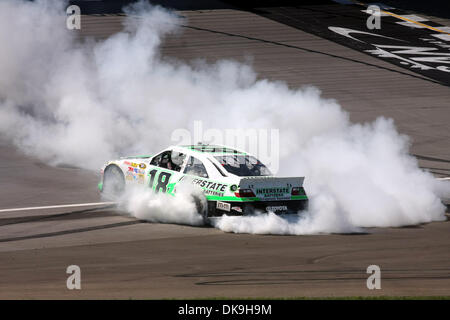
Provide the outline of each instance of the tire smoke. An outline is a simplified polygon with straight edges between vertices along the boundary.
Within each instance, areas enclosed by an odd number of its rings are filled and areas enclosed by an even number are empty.
[[[146,189],[138,188],[134,188],[127,191],[123,197],[119,200],[119,208],[127,212],[132,216],[138,219],[152,222],[163,223],[171,223],[198,226],[204,225],[203,217],[199,214],[194,197],[199,194],[193,190],[179,190],[176,196],[161,193],[157,194]]]

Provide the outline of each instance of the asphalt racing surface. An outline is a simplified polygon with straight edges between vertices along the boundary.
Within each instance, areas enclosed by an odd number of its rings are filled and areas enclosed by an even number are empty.
[[[102,200],[96,190],[99,174],[71,167],[52,167],[18,151],[6,141],[0,139],[0,299],[20,298],[188,298],[211,297],[276,297],[385,295],[414,296],[450,296],[450,225],[448,221],[401,228],[370,229],[368,233],[347,235],[287,236],[254,235],[225,233],[213,228],[150,223],[121,215],[110,204],[95,205]],[[224,57],[243,61],[252,56],[254,67],[261,78],[286,81],[291,87],[314,85],[321,89],[325,97],[334,98],[349,112],[353,121],[370,121],[381,115],[395,119],[399,131],[410,136],[413,142],[411,151],[418,157],[420,165],[442,178],[450,176],[450,89],[441,78],[437,79],[302,30],[253,11],[219,5],[215,8],[178,11],[190,21],[181,34],[169,37],[163,46],[163,55],[186,60],[203,57],[211,62]],[[83,15],[81,37],[103,38],[121,29],[121,14]],[[382,290],[368,290],[366,286],[366,268],[373,264],[381,266]],[[70,264],[81,267],[82,290],[68,290],[66,269]],[[326,10],[335,10],[342,12],[342,5],[327,5]],[[88,204],[75,207],[52,207],[69,204]],[[10,208],[29,208],[15,211],[4,210]],[[41,206],[53,206],[45,209],[34,209]]]

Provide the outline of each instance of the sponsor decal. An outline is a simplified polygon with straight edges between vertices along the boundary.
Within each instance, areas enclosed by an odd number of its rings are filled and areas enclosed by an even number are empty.
[[[128,166],[129,166],[132,164],[128,161],[124,161],[124,164]]]
[[[144,163],[140,163],[139,166],[139,168],[144,169],[146,168],[146,164]]]
[[[208,195],[221,196],[223,196],[225,191],[228,186],[227,184],[224,184],[216,182],[204,180],[202,179],[195,178],[190,182],[194,185],[196,185],[204,189],[204,193]]]
[[[127,172],[126,173],[126,180],[131,181],[136,181],[140,184],[143,184],[145,179],[145,175],[143,173],[139,173],[137,174],[133,171],[129,171]]]
[[[217,201],[216,208],[222,210],[227,211],[229,212],[231,208],[231,205],[228,203],[223,202],[219,201]]]
[[[129,181],[133,181],[134,179],[134,175],[133,173],[128,171],[126,174],[126,180]]]
[[[139,174],[144,174],[145,172],[144,170],[136,168],[130,167],[128,167],[128,172],[133,172]]]
[[[203,188],[217,191],[224,192],[227,186],[227,184],[223,184],[205,180],[199,179],[193,179],[192,182],[192,184],[197,185]]]
[[[270,212],[287,211],[287,206],[285,205],[281,205],[283,206],[268,206],[266,207],[266,211]]]
[[[209,195],[223,197],[224,195],[224,193],[215,191],[213,190],[204,190],[204,192],[203,190],[204,194]]]
[[[286,195],[285,194],[289,193],[289,188],[285,187],[287,188],[257,188],[256,191],[256,195],[258,196],[262,195],[264,197],[283,197]]]

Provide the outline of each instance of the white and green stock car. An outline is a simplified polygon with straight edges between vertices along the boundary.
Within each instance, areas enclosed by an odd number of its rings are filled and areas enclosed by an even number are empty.
[[[121,158],[107,163],[103,168],[99,188],[103,193],[117,195],[123,192],[128,185],[140,185],[151,189],[156,193],[165,193],[176,196],[177,186],[186,183],[200,189],[202,195],[206,200],[195,198],[198,211],[205,218],[213,216],[250,214],[256,211],[280,213],[295,213],[307,207],[308,199],[303,187],[304,177],[274,177],[266,166],[254,157],[244,152],[223,146],[199,144],[198,145],[172,146],[153,156],[141,156]]]

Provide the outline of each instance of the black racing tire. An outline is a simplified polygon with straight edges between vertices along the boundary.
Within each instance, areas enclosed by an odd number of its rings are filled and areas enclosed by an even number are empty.
[[[122,196],[125,190],[125,179],[121,169],[115,165],[110,165],[105,168],[103,179],[103,184],[102,193],[107,199],[115,200]]]
[[[193,195],[193,197],[198,214],[200,214],[203,220],[203,222],[205,225],[209,224],[208,211],[208,203],[205,196],[203,196]]]

